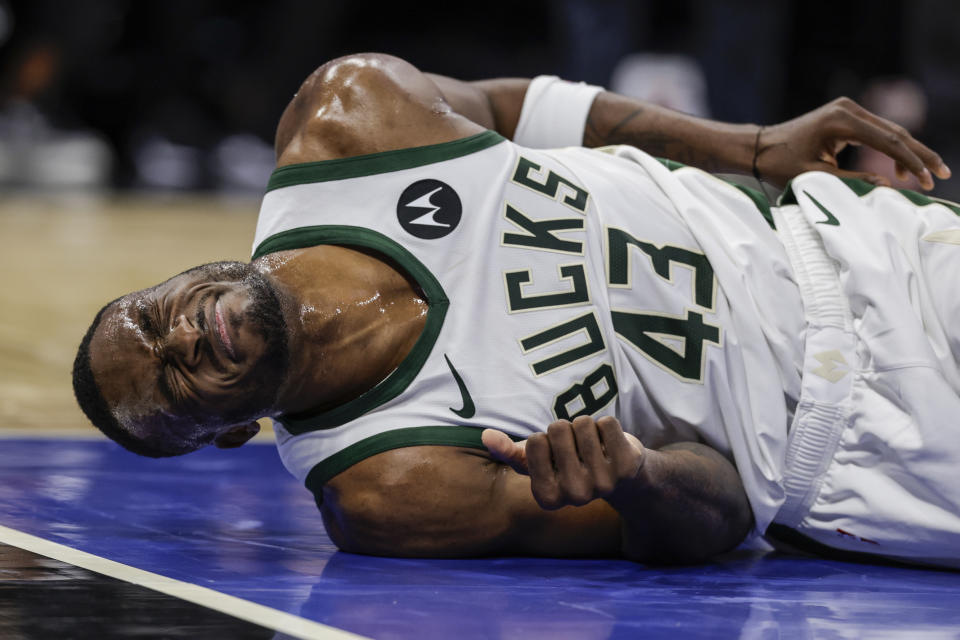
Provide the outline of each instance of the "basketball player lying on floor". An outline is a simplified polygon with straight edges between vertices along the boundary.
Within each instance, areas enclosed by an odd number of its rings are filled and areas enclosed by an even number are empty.
[[[256,232],[252,262],[207,264],[111,302],[96,316],[78,352],[73,379],[78,400],[92,422],[124,447],[147,456],[179,455],[207,445],[237,447],[257,433],[256,418],[272,417],[283,462],[314,494],[331,539],[343,550],[383,555],[460,556],[496,554],[617,555],[649,563],[696,562],[733,548],[750,535],[792,531],[831,547],[918,562],[957,565],[960,552],[959,412],[960,301],[951,274],[960,273],[960,222],[950,206],[883,186],[883,178],[838,170],[835,155],[849,141],[884,151],[926,188],[950,173],[937,155],[899,128],[843,98],[784,124],[762,128],[698,120],[586,86],[550,78],[466,82],[425,74],[395,57],[367,54],[333,60],[309,76],[282,116],[275,141],[279,167],[269,181]],[[777,205],[698,169],[655,159],[644,152],[714,171],[756,171],[780,186],[797,174]]]

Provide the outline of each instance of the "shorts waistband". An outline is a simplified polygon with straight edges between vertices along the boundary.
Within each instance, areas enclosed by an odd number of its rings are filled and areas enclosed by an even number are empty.
[[[801,394],[789,435],[783,477],[785,501],[775,518],[776,522],[792,527],[799,524],[818,495],[823,476],[833,457],[850,414],[850,395],[856,372],[856,342],[849,305],[842,291],[836,264],[828,255],[816,229],[811,225],[797,204],[773,209],[773,213],[779,234],[794,271],[801,294],[807,324],[806,329]]]

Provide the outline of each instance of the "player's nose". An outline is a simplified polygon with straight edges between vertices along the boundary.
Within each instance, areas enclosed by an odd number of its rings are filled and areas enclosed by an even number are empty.
[[[175,357],[185,364],[188,368],[194,368],[199,364],[201,356],[201,346],[202,334],[199,328],[190,322],[186,316],[181,314],[176,319],[165,339],[163,351],[167,354]]]

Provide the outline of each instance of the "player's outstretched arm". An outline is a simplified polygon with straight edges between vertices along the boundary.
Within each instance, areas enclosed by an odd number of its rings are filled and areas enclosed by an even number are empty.
[[[589,148],[623,143],[635,146],[653,155],[667,158],[714,172],[759,173],[764,180],[782,187],[789,179],[805,171],[818,170],[886,185],[886,179],[876,174],[843,170],[838,167],[837,154],[848,144],[863,144],[881,151],[895,161],[898,175],[915,174],[925,190],[933,187],[932,175],[942,179],[950,178],[950,170],[936,153],[915,139],[902,127],[870,112],[848,98],[839,98],[817,109],[786,122],[762,127],[752,124],[730,124],[695,117],[635,99],[604,91],[597,95],[587,115],[582,143]],[[512,138],[518,122],[529,81],[517,79],[489,80],[467,83],[439,76],[430,76],[456,112]]]
[[[328,62],[309,76],[285,111],[278,127],[276,143],[278,165],[338,158],[445,142],[472,135],[486,127],[513,139],[530,82],[524,79],[496,79],[470,82],[424,73],[397,57],[370,53],[350,55]],[[600,92],[592,102],[584,102],[588,114],[577,123],[584,145],[592,147],[614,144],[631,144],[647,152],[712,171],[749,173],[756,168],[767,181],[780,185],[803,171],[821,170],[883,182],[880,176],[842,171],[837,167],[836,154],[847,144],[867,144],[895,159],[898,171],[915,173],[924,189],[933,187],[931,174],[944,179],[951,174],[938,155],[912,137],[904,129],[869,112],[845,97],[787,122],[761,128],[751,124],[730,124],[701,119],[609,92]],[[565,134],[560,142],[546,146],[573,144]]]
[[[782,187],[789,179],[803,172],[815,170],[864,179],[877,184],[886,184],[886,179],[876,174],[841,170],[837,163],[837,154],[848,144],[863,144],[874,148],[894,159],[898,175],[915,174],[924,189],[934,188],[931,173],[941,179],[950,178],[950,171],[937,154],[914,138],[902,127],[873,114],[848,98],[839,98],[815,110],[783,123],[761,127],[751,124],[728,124],[698,118],[606,92],[598,95],[588,117],[584,140],[586,147],[610,144],[631,144],[651,154],[669,158],[713,172],[759,173],[764,180]]]
[[[658,450],[646,449],[635,437],[625,434],[616,418],[605,417],[595,421],[590,416],[579,416],[572,422],[562,420],[551,424],[546,433],[536,434],[523,443],[515,443],[499,431],[485,430],[482,440],[493,456],[521,473],[529,474],[532,494],[542,509],[551,510],[570,505],[585,505],[601,497],[620,514],[622,528],[621,551],[629,558],[648,563],[689,563],[702,561],[734,547],[744,539],[752,525],[752,514],[740,479],[733,465],[712,449],[697,443],[678,443]]]

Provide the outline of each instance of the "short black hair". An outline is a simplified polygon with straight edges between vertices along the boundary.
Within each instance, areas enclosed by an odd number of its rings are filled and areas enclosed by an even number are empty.
[[[119,298],[104,305],[96,315],[81,342],[74,363],[72,377],[74,394],[81,409],[94,426],[108,437],[128,450],[142,456],[156,458],[177,455],[150,444],[134,436],[119,423],[103,396],[92,371],[90,355],[90,344],[104,314]]]

